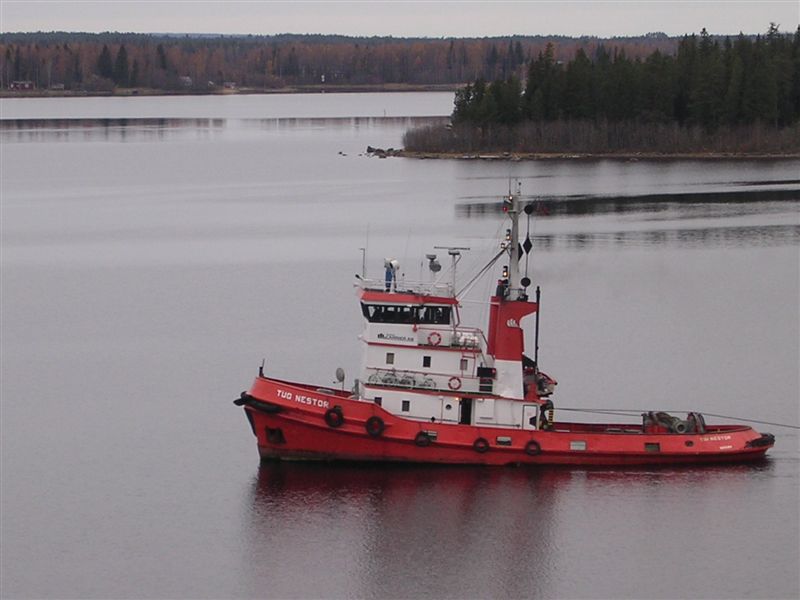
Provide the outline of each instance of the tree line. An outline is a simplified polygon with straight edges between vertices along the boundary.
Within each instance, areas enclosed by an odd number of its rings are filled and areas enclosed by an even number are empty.
[[[582,48],[567,62],[559,61],[549,45],[528,64],[525,82],[513,76],[488,83],[481,77],[456,92],[451,124],[409,131],[404,141],[407,150],[435,152],[653,152],[676,153],[707,152],[800,152],[800,26],[794,34],[784,34],[772,23],[765,35],[718,39],[705,32],[681,38],[673,55],[656,50],[644,57],[630,57],[622,48],[610,52],[600,46],[591,58]]]
[[[56,89],[99,91],[120,88],[146,88],[158,90],[205,90],[230,82],[238,87],[265,90],[297,85],[442,84],[458,85],[480,78],[487,80],[523,77],[528,64],[550,43],[553,61],[567,60],[579,47],[592,56],[601,48],[612,47],[630,57],[643,57],[656,49],[668,55],[675,51],[678,40],[659,33],[636,37],[601,39],[593,37],[573,38],[561,36],[514,36],[503,38],[423,38],[355,37],[320,35],[232,36],[195,35],[189,36],[109,33],[97,34],[54,32],[0,34],[0,87],[7,88],[12,81],[29,80],[39,89]]]
[[[773,23],[765,36],[714,39],[705,31],[681,39],[674,57],[656,50],[644,58],[630,58],[622,48],[611,53],[600,47],[591,59],[582,48],[566,63],[556,60],[553,46],[549,45],[529,64],[524,88],[516,76],[488,83],[480,78],[456,93],[453,121],[484,125],[492,123],[511,125],[525,121],[545,121],[595,119],[614,121],[632,120],[700,125],[710,130],[722,125],[750,124],[759,121],[777,126],[790,125],[800,119],[800,26],[794,34],[781,34]]]

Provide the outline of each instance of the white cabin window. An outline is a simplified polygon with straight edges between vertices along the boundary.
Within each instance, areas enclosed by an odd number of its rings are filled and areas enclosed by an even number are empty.
[[[402,400],[402,406],[401,408],[402,412],[409,412],[410,410],[410,401],[408,400]]]
[[[392,365],[394,364],[395,354],[392,352],[387,352],[386,355],[386,364]]]
[[[430,367],[431,365],[431,356],[423,356],[423,362],[422,366],[425,367]]]
[[[382,406],[382,397],[374,397],[374,403],[379,406]]]
[[[460,361],[460,370],[465,372],[468,368],[468,359],[464,358],[463,357]]]

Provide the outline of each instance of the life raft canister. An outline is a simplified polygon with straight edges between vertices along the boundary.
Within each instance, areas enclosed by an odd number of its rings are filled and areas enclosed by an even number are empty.
[[[365,423],[365,428],[368,434],[372,437],[379,437],[383,432],[385,428],[385,423],[380,417],[376,416],[371,416]]]
[[[344,420],[343,413],[340,407],[338,406],[327,410],[324,416],[324,419],[327,425],[332,428],[338,428],[343,424]]]
[[[453,376],[448,381],[448,386],[451,390],[456,391],[460,389],[462,384],[461,380],[459,377]]]
[[[435,331],[429,334],[427,338],[429,345],[436,346],[440,345],[442,339],[442,335]]]

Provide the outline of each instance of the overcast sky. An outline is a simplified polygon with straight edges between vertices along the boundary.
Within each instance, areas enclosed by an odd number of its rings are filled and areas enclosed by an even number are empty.
[[[794,31],[800,21],[800,0],[710,1],[706,0],[562,1],[383,1],[342,2],[336,1],[185,1],[117,0],[83,1],[0,0],[0,32],[57,30],[97,32],[106,31],[246,34],[309,33],[442,37],[490,36],[547,34],[612,36],[641,34],[658,30],[673,35],[697,32],[704,27],[714,34],[758,33],[766,31],[770,22],[779,23],[781,31]]]

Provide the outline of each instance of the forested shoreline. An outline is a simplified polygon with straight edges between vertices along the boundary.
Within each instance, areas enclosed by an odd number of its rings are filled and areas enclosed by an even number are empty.
[[[408,38],[311,35],[240,36],[109,33],[6,33],[0,35],[0,92],[3,96],[48,95],[98,95],[440,90],[455,91],[454,109],[449,123],[408,131],[404,137],[405,155],[536,155],[800,155],[800,30],[785,34],[772,24],[764,34],[726,37],[702,33],[678,38],[659,33],[622,38],[543,36],[514,36],[499,38]]]
[[[480,78],[457,92],[450,124],[410,130],[404,138],[405,151],[420,153],[488,153],[539,154],[543,153],[622,154],[651,153],[676,154],[708,153],[723,154],[798,154],[800,143],[800,28],[793,34],[783,34],[772,24],[764,36],[716,39],[704,32],[681,39],[674,56],[656,50],[644,58],[630,58],[622,50],[610,54],[602,49],[591,58],[580,48],[567,63],[557,60],[551,45],[529,63],[525,83],[513,76],[488,83]]]
[[[40,32],[0,34],[0,88],[7,92],[13,82],[30,82],[30,89],[18,89],[16,93],[60,94],[161,93],[210,93],[223,90],[262,92],[292,89],[366,89],[371,88],[428,89],[437,86],[450,90],[481,77],[488,80],[524,77],[528,64],[550,44],[556,60],[568,60],[579,48],[591,56],[600,51],[623,51],[630,57],[644,57],[655,50],[673,54],[680,39],[660,33],[614,38],[547,36],[513,36],[498,38],[439,38],[352,37],[325,35],[224,36],[220,35],[165,35],[161,34]]]

